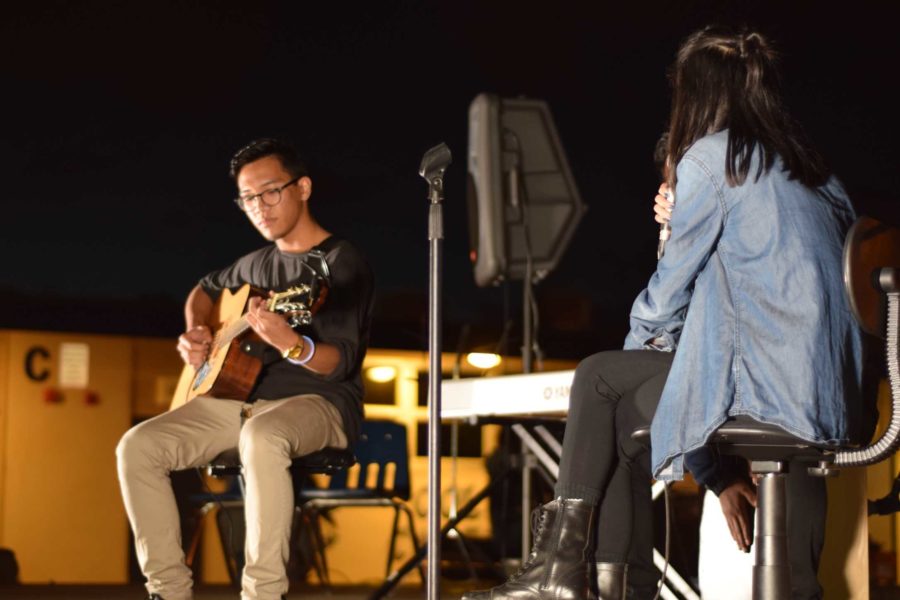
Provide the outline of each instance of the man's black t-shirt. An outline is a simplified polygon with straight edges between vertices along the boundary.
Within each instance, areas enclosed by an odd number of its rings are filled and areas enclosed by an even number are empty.
[[[346,435],[350,441],[357,439],[363,414],[363,388],[361,368],[367,347],[373,304],[373,277],[370,267],[359,251],[349,242],[331,236],[314,248],[325,253],[330,273],[330,286],[325,302],[313,317],[311,325],[298,328],[299,333],[307,335],[317,343],[322,342],[335,346],[340,352],[340,361],[334,372],[324,377],[284,359],[273,349],[267,351],[262,372],[251,395],[251,399],[275,399],[302,394],[319,394],[335,405],[342,416]],[[306,280],[304,264],[308,253],[288,253],[280,251],[274,243],[240,258],[229,267],[206,275],[199,282],[202,289],[215,301],[224,288],[234,291],[246,283],[263,290],[281,291]]]

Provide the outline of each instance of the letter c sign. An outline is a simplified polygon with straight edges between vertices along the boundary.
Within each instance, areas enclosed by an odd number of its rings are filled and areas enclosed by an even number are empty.
[[[25,372],[28,378],[33,381],[38,382],[46,380],[50,374],[49,369],[45,366],[37,367],[35,364],[37,358],[44,359],[49,359],[50,355],[49,351],[42,347],[32,347],[26,354],[24,364]]]

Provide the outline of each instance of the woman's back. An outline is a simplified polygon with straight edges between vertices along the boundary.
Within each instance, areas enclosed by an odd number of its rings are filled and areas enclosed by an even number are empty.
[[[671,222],[673,237],[649,285],[635,302],[627,348],[645,347],[661,330],[670,333],[669,349],[679,348],[658,409],[653,432],[654,470],[660,469],[668,460],[703,444],[710,433],[730,415],[744,414],[782,427],[800,437],[817,442],[844,442],[847,435],[846,404],[859,393],[860,339],[842,290],[841,261],[843,238],[855,215],[841,186],[833,178],[820,188],[811,188],[788,176],[778,159],[757,178],[751,175],[740,185],[729,185],[726,167],[727,130],[699,139],[686,153],[677,167],[676,205]],[[750,174],[755,174],[758,151],[751,162]],[[672,475],[680,477],[680,461],[676,461]]]

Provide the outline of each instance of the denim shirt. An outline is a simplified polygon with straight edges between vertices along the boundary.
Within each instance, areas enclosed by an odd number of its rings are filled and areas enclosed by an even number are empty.
[[[679,162],[671,223],[672,235],[650,281],[633,304],[625,349],[677,351],[651,427],[653,475],[662,480],[683,478],[683,455],[701,446],[729,415],[744,415],[779,426],[798,437],[815,443],[847,444],[849,411],[860,405],[862,336],[851,314],[842,283],[842,250],[844,238],[856,215],[842,186],[833,178],[815,190],[789,178],[778,158],[772,168],[755,180],[758,152],[746,180],[741,186],[729,187],[725,173],[727,130],[699,139]]]

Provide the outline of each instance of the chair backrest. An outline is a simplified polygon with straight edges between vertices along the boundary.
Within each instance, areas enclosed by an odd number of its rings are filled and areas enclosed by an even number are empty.
[[[853,313],[862,329],[868,333],[882,338],[886,337],[886,326],[885,291],[879,281],[879,270],[886,267],[900,268],[900,228],[885,224],[869,217],[860,217],[851,228],[845,241],[843,256],[843,265],[845,290]]]
[[[853,312],[861,327],[867,332],[886,338],[886,354],[892,398],[892,412],[888,427],[879,440],[864,448],[836,452],[834,462],[838,466],[862,466],[875,463],[893,454],[900,445],[900,368],[898,364],[898,327],[900,323],[900,238],[900,228],[888,225],[867,217],[860,217],[849,232],[844,247],[844,277],[845,289]]]
[[[406,426],[399,423],[387,421],[367,421],[362,424],[360,439],[352,446],[359,468],[358,487],[372,489],[384,495],[396,497],[406,500],[410,498],[409,464]],[[328,489],[346,488],[348,484],[348,471],[344,470],[333,474]],[[393,484],[388,486],[387,475],[390,465],[393,465]],[[367,485],[368,474],[377,470],[373,485]]]

